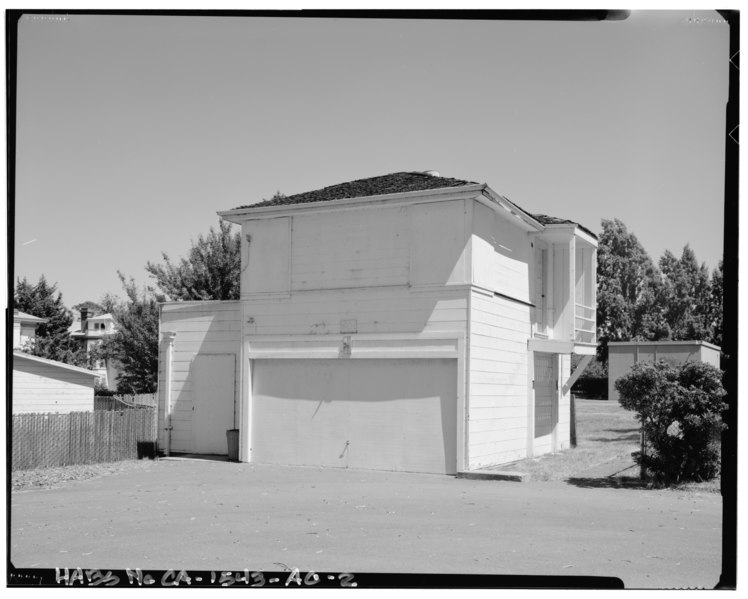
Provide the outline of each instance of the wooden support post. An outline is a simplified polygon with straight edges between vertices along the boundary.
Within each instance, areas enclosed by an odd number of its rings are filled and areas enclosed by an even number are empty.
[[[570,443],[571,447],[577,447],[577,440],[576,431],[577,425],[576,421],[575,398],[574,394],[570,394]]]

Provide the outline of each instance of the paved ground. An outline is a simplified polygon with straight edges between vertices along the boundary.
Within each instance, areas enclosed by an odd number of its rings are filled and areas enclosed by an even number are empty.
[[[625,488],[601,488],[582,478],[576,485],[563,482],[509,482],[464,480],[446,476],[308,468],[274,467],[203,460],[163,459],[147,467],[119,472],[102,478],[73,482],[62,488],[21,491],[12,494],[11,561],[18,567],[117,568],[219,570],[282,570],[281,563],[303,571],[394,572],[617,576],[630,588],[714,587],[720,574],[721,498],[715,494],[693,494]]]

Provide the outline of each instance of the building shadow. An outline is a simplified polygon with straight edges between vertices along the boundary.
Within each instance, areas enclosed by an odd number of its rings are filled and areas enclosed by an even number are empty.
[[[650,488],[647,482],[633,476],[629,477],[609,477],[573,477],[566,479],[565,483],[581,488],[613,488],[636,489],[648,489]]]
[[[165,460],[188,460],[211,461],[229,462],[230,461],[227,455],[200,454],[192,453],[171,452],[169,456],[161,456],[160,459]]]
[[[617,443],[629,441],[639,441],[641,437],[639,432],[627,435],[615,437],[592,437],[586,440],[590,441],[606,443]]]

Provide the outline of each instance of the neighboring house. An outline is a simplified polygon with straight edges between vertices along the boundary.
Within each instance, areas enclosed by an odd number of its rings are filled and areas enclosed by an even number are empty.
[[[70,336],[84,344],[87,353],[102,343],[105,337],[113,335],[116,331],[114,317],[109,313],[96,316],[89,316],[87,308],[82,308],[79,312],[74,310],[74,320],[70,330]],[[100,384],[104,387],[112,389],[116,387],[116,380],[119,375],[119,370],[111,360],[102,359],[97,361],[93,369],[99,377]]]
[[[36,328],[39,324],[46,323],[47,319],[40,318],[14,309],[13,332],[13,349],[20,349],[35,339],[36,335]]]
[[[355,181],[218,213],[221,217],[242,227],[241,299],[233,302],[177,302],[160,305],[160,446],[168,452],[227,453],[226,429],[239,428],[239,458],[246,462],[378,469],[452,474],[569,448],[570,387],[595,353],[596,235],[569,220],[530,214],[485,185],[426,173],[399,173]],[[570,372],[571,352],[585,355],[575,373]]]
[[[615,382],[622,376],[629,372],[635,363],[645,361],[654,362],[660,360],[665,360],[675,364],[691,361],[699,361],[707,363],[719,368],[721,348],[705,341],[659,341],[655,342],[642,341],[638,342],[608,342],[608,358],[608,399],[617,401],[621,398],[615,387]]]
[[[15,351],[13,355],[13,401],[12,414],[35,412],[46,413],[65,413],[77,411],[92,411],[94,407],[94,387],[97,374],[89,370]]]

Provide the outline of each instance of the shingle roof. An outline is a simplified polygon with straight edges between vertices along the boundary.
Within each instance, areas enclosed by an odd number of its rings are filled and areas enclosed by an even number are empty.
[[[532,214],[531,216],[544,225],[561,224],[569,224],[578,226],[581,229],[592,236],[597,240],[597,236],[589,229],[582,225],[571,220],[559,218],[547,215],[541,214]]]
[[[320,189],[272,199],[249,205],[240,206],[234,209],[242,209],[299,204],[366,197],[399,193],[403,193],[475,185],[476,182],[440,176],[426,172],[400,172],[341,183]],[[562,219],[541,214],[529,214],[542,224],[573,224],[577,226],[597,239],[595,234],[583,226],[570,220]]]
[[[474,182],[451,178],[437,176],[422,172],[398,172],[391,174],[346,182],[316,190],[238,207],[237,209],[285,205],[307,203],[401,193],[474,185]]]

